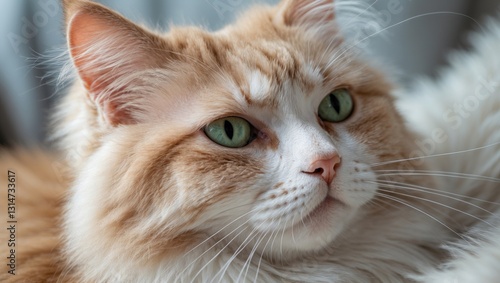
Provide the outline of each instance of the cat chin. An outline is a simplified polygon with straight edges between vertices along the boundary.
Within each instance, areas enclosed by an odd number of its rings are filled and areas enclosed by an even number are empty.
[[[328,194],[323,201],[318,204],[311,212],[303,217],[292,226],[284,230],[283,245],[299,254],[307,252],[322,250],[326,247],[331,246],[339,234],[341,234],[366,203],[373,198],[376,187],[370,184],[357,185],[358,191],[351,189],[343,188],[337,185],[329,189]],[[363,176],[368,179],[375,178],[372,172],[365,172]],[[352,183],[350,179],[347,183]]]
[[[220,230],[216,228],[218,225],[212,225],[212,229],[208,228],[208,235],[225,235],[221,239],[213,238],[213,240],[219,244],[221,249],[229,248],[237,253],[251,253],[263,255],[271,260],[289,260],[320,251],[324,251],[326,247],[331,246],[336,239],[338,235],[342,233],[352,220],[357,213],[358,209],[330,196],[326,196],[323,200],[319,202],[313,210],[288,227],[281,229],[274,225],[270,225],[266,227],[268,229],[257,229],[257,225],[248,223],[242,226],[236,222]]]
[[[356,210],[350,207],[336,199],[328,196],[319,206],[297,223],[283,232],[285,234],[282,245],[297,253],[315,251],[330,245],[343,230],[355,214]]]
[[[285,229],[268,233],[261,242],[258,249],[260,253],[267,254],[270,258],[275,259],[285,258],[288,259],[299,257],[317,251],[323,250],[331,244],[344,229],[356,214],[356,210],[331,197],[326,197],[312,212],[305,216],[294,225]]]

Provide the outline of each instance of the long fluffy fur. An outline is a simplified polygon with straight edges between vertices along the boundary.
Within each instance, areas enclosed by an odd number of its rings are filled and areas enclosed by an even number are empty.
[[[470,38],[473,50],[469,52],[457,52],[451,55],[451,66],[443,70],[436,81],[420,80],[409,93],[401,93],[400,107],[408,120],[408,124],[420,132],[423,138],[415,141],[424,144],[429,151],[420,155],[438,155],[444,153],[463,152],[428,158],[428,163],[433,170],[488,176],[495,178],[500,178],[500,132],[498,131],[500,118],[500,59],[495,51],[500,42],[500,21],[490,20],[481,32],[473,34]],[[482,181],[472,178],[455,179],[451,178],[438,178],[440,188],[458,194],[466,194],[477,199],[493,201],[490,203],[471,201],[493,212],[492,216],[472,207],[466,208],[470,213],[484,217],[485,221],[474,225],[475,220],[462,213],[452,213],[451,217],[471,229],[466,234],[466,238],[443,246],[455,258],[418,279],[424,282],[496,282],[500,275],[500,258],[499,225],[498,218],[500,214],[497,194],[500,187],[497,179]],[[436,132],[442,132],[439,139],[433,136]],[[463,206],[450,204],[465,210]]]

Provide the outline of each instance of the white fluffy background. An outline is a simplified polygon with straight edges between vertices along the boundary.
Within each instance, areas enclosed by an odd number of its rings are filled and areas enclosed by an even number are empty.
[[[427,163],[435,170],[471,174],[500,178],[500,21],[490,20],[480,31],[470,37],[474,48],[468,52],[461,52],[452,54],[450,67],[445,69],[437,80],[420,80],[410,93],[400,93],[399,106],[411,126],[423,136],[418,142],[428,151],[425,155],[436,155],[445,153],[472,150],[466,153],[460,153],[428,158]],[[420,282],[433,283],[489,283],[500,282],[500,206],[492,205],[490,209],[497,211],[486,220],[491,225],[477,224],[467,233],[466,240],[448,244],[444,247],[453,254],[453,260],[433,270],[426,271],[427,275],[417,278]],[[440,184],[454,193],[463,194],[473,186],[481,188],[480,198],[500,203],[498,197],[499,183],[486,181],[478,185],[477,180],[463,179],[447,179]]]

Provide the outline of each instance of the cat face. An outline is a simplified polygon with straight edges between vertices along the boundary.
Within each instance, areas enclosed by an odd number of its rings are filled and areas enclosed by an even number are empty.
[[[375,197],[377,176],[370,167],[373,163],[405,156],[409,149],[405,142],[408,135],[389,95],[389,86],[380,74],[356,56],[339,35],[331,1],[286,1],[273,8],[265,7],[251,11],[234,24],[212,34],[196,28],[175,28],[165,35],[158,35],[139,27],[100,5],[83,2],[72,2],[66,5],[70,51],[82,85],[81,90],[74,90],[66,104],[80,103],[78,97],[85,97],[81,125],[92,133],[86,140],[88,154],[78,171],[66,218],[67,249],[77,261],[89,262],[91,257],[104,251],[103,260],[123,262],[123,255],[130,263],[177,256],[206,240],[258,251],[276,257],[320,250],[333,241],[357,216],[370,214],[370,202]]]

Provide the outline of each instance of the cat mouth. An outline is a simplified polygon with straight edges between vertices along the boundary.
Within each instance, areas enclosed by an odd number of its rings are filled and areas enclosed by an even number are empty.
[[[324,200],[317,205],[317,207],[306,216],[307,218],[311,219],[315,218],[331,211],[337,206],[339,205],[343,205],[340,201],[330,196],[326,196]]]
[[[291,228],[295,229],[294,226],[300,226],[307,229],[317,229],[330,224],[328,220],[331,219],[331,215],[337,211],[346,206],[341,201],[329,195],[327,195],[311,212],[306,215],[294,225]]]

